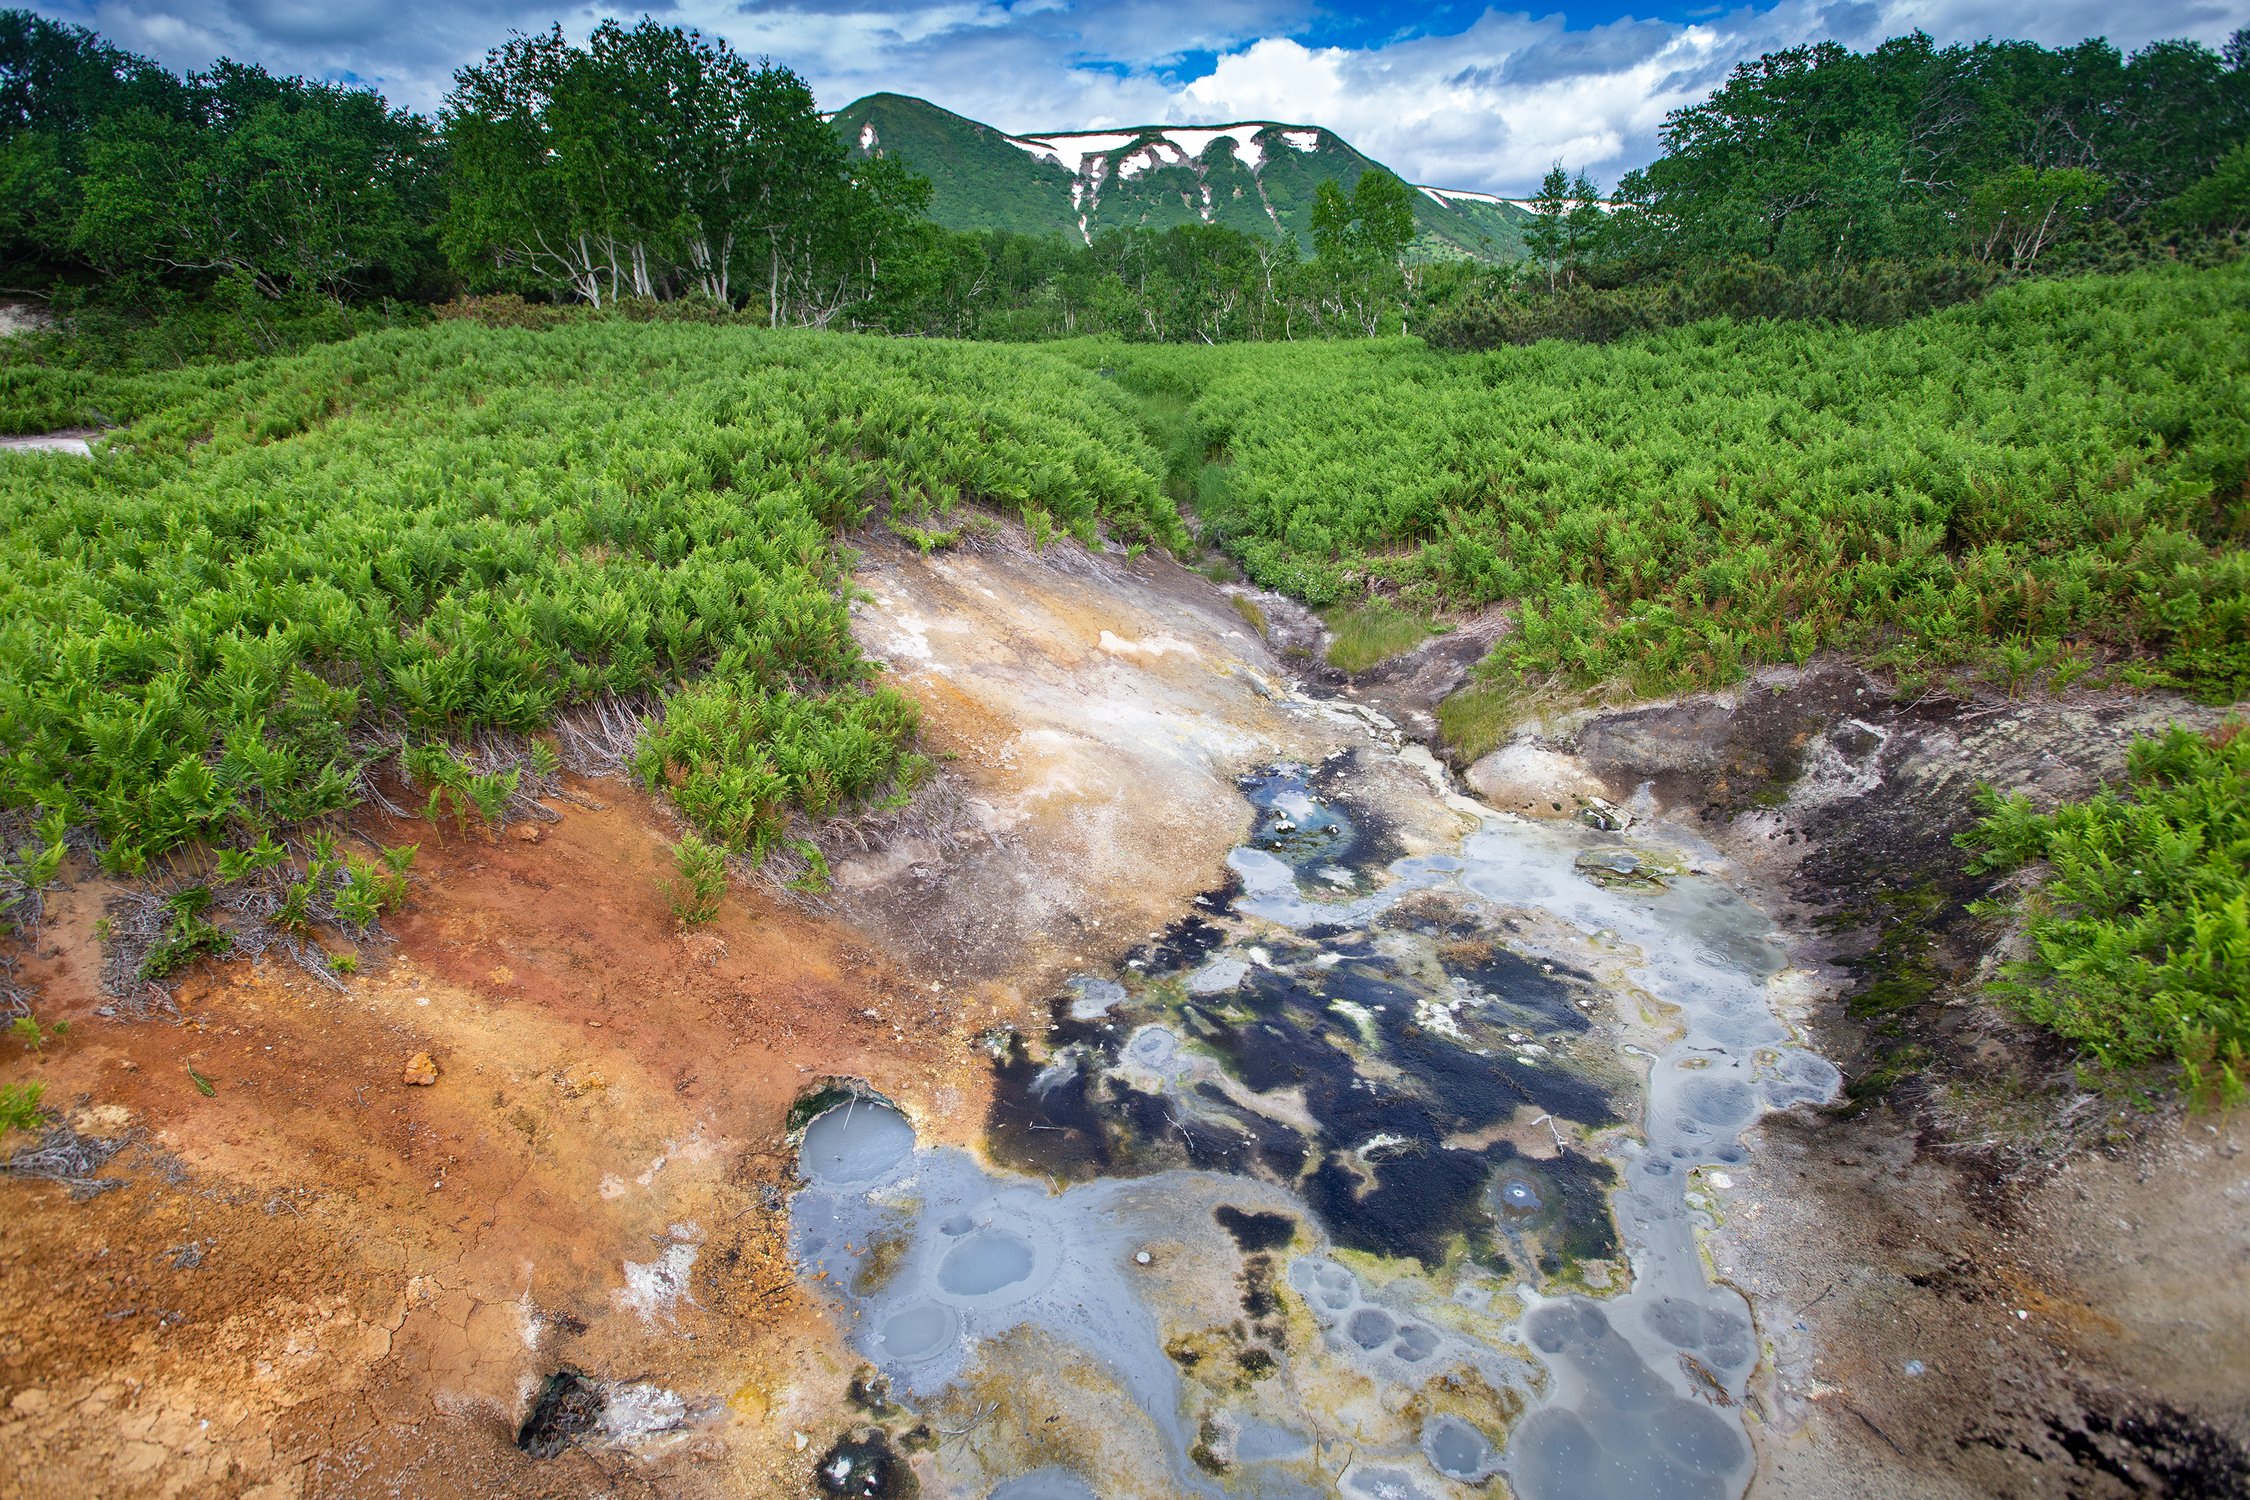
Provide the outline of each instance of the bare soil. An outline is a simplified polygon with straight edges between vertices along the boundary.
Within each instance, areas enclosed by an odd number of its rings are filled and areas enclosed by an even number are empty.
[[[828,1358],[826,1333],[797,1294],[780,1241],[787,1107],[822,1072],[860,1075],[938,1120],[974,1115],[979,1071],[955,1065],[980,1014],[914,987],[848,931],[753,897],[736,897],[708,929],[680,932],[658,884],[666,863],[665,818],[634,792],[586,782],[537,841],[439,834],[430,824],[373,831],[421,841],[417,903],[396,925],[397,949],[339,995],[285,965],[215,964],[180,988],[178,1024],[101,1018],[92,930],[102,885],[84,880],[57,914],[35,966],[46,1018],[72,1021],[68,1038],[6,1071],[40,1079],[87,1133],[129,1137],[106,1176],[124,1185],[81,1201],[56,1184],[10,1181],[0,1295],[12,1310],[0,1356],[0,1435],[18,1494],[431,1494],[465,1481],[490,1493],[577,1493],[631,1477],[648,1493],[780,1492],[794,1476],[790,1385]],[[676,1438],[625,1464],[575,1451],[542,1465],[512,1442],[535,1381],[561,1365],[678,1388],[707,1409]],[[628,1263],[657,1264],[674,1244],[695,1250],[679,1296],[634,1302]],[[401,1081],[407,1059],[426,1050],[441,1068],[431,1087]]]

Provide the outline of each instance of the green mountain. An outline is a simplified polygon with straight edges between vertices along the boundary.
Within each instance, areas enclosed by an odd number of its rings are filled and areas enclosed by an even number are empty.
[[[1316,127],[1257,120],[1218,126],[1146,126],[1099,132],[1071,131],[1015,136],[912,97],[885,93],[867,96],[836,112],[831,122],[855,154],[895,156],[934,184],[932,218],[949,228],[1061,234],[1088,241],[1104,228],[1219,224],[1251,234],[1292,236],[1309,252],[1312,203],[1320,181],[1335,180],[1347,190],[1375,163],[1332,132]],[[1516,259],[1523,254],[1522,227],[1530,216],[1520,205],[1494,196],[1423,187],[1416,201],[1418,252],[1429,258]]]

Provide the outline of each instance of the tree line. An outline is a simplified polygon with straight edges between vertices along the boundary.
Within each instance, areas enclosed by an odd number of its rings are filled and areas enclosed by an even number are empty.
[[[179,77],[82,29],[12,10],[0,14],[0,258],[12,285],[96,277],[122,296],[241,283],[270,298],[433,301],[460,293],[507,293],[604,307],[625,299],[698,299],[729,308],[754,296],[770,322],[824,326],[873,296],[891,252],[923,218],[929,188],[890,160],[850,162],[802,79],[785,67],[742,59],[723,41],[673,26],[604,22],[581,47],[555,29],[510,41],[458,74],[438,121],[388,106],[378,94],[227,62]]]
[[[928,220],[929,185],[893,156],[853,161],[798,74],[686,28],[605,22],[580,46],[555,29],[512,39],[457,75],[437,120],[388,106],[378,94],[226,62],[181,77],[77,27],[0,11],[0,282],[123,306],[215,299],[364,308],[498,295],[597,308],[672,306],[784,324],[1015,340],[1103,334],[1150,342],[1229,342],[1414,332],[1465,348],[1558,335],[1587,339],[1724,314],[1892,322],[2022,275],[2158,257],[2232,252],[2250,223],[2250,29],[2218,49],[2168,40],[2126,55],[2098,39],[2058,50],[2018,41],[1943,47],[1916,33],[1860,54],[1829,42],[1746,61],[1712,97],[1668,118],[1661,157],[1603,194],[1587,173],[1555,164],[1532,203],[1525,261],[1504,268],[1426,257],[1413,244],[1412,189],[1380,169],[1319,190],[1310,256],[1293,241],[1208,226],[1106,232],[1087,247],[1056,236],[949,232]]]
[[[1625,174],[1605,199],[1587,174],[1555,162],[1532,203],[1528,262],[1512,276],[1487,278],[1447,310],[1437,341],[1476,346],[1562,334],[1587,338],[1716,314],[1819,315],[1881,323],[1972,295],[2009,276],[2232,251],[2250,225],[2250,28],[2215,50],[2191,41],[2158,41],[2128,56],[2099,38],[2056,50],[2017,40],[1939,47],[1924,33],[1892,39],[1863,54],[1828,41],[1742,62],[1710,98],[1669,115],[1656,161]]]

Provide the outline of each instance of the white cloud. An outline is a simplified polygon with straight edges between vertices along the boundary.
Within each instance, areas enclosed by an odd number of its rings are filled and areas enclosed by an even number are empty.
[[[1247,118],[1272,118],[1291,123],[1325,124],[1339,116],[1346,90],[1345,67],[1358,55],[1341,48],[1312,49],[1288,38],[1262,39],[1239,52],[1219,58],[1211,74],[1188,84],[1177,96],[1189,115],[1215,120],[1224,115]]]
[[[694,26],[800,70],[830,109],[878,89],[913,94],[1016,133],[1261,118],[1325,125],[1415,181],[1517,194],[1528,190],[1553,159],[1592,169],[1605,183],[1654,156],[1663,115],[1716,87],[1736,60],[1828,36],[1859,47],[1921,27],[1943,43],[2010,35],[2058,45],[2101,34],[2128,49],[2163,36],[2217,43],[2250,18],[2240,0],[2148,0],[2126,12],[2109,0],[1788,0],[1715,9],[1692,22],[1626,19],[1573,28],[1562,13],[1488,10],[1459,32],[1352,47],[1320,45],[1318,0],[942,0],[882,7],[855,0],[664,0],[659,19]],[[519,31],[541,30],[554,19],[581,38],[607,8],[552,0],[51,0],[37,9],[99,30],[174,67],[201,67],[225,53],[283,71],[364,80],[413,108],[435,109],[454,69]],[[1199,76],[1183,76],[1183,59],[1214,54],[1217,61]]]
[[[1707,94],[1739,59],[1829,36],[1860,47],[1921,27],[1943,42],[2022,35],[2054,45],[2105,33],[2128,48],[2158,37],[2189,36],[2215,43],[2246,18],[2214,4],[2153,4],[2122,26],[2114,9],[2100,5],[1969,4],[1959,0],[1904,0],[1883,6],[1786,0],[1766,10],[1744,7],[1687,24],[1625,20],[1574,30],[1562,16],[1488,11],[1459,34],[1410,38],[1370,49],[1310,48],[1286,39],[1264,39],[1222,58],[1210,74],[1178,90],[1182,116],[1201,120],[1268,115],[1329,125],[1369,155],[1419,182],[1516,194],[1528,191],[1552,161],[1592,169],[1605,184],[1654,156],[1664,115]]]

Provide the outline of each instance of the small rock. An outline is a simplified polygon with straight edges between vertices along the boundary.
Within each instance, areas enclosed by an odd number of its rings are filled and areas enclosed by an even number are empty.
[[[1675,867],[1653,862],[1639,852],[1621,847],[1588,849],[1577,856],[1575,864],[1579,873],[1606,887],[1652,890],[1663,889],[1671,872]]]
[[[82,1107],[70,1116],[70,1127],[82,1136],[104,1139],[114,1139],[124,1134],[131,1126],[131,1113],[127,1108],[114,1104]]]
[[[435,1084],[439,1075],[439,1067],[427,1051],[417,1053],[406,1063],[402,1077],[404,1083],[411,1086],[425,1087]]]
[[[1633,822],[1630,814],[1599,796],[1586,796],[1579,814],[1580,820],[1600,831],[1612,832],[1621,831]]]

